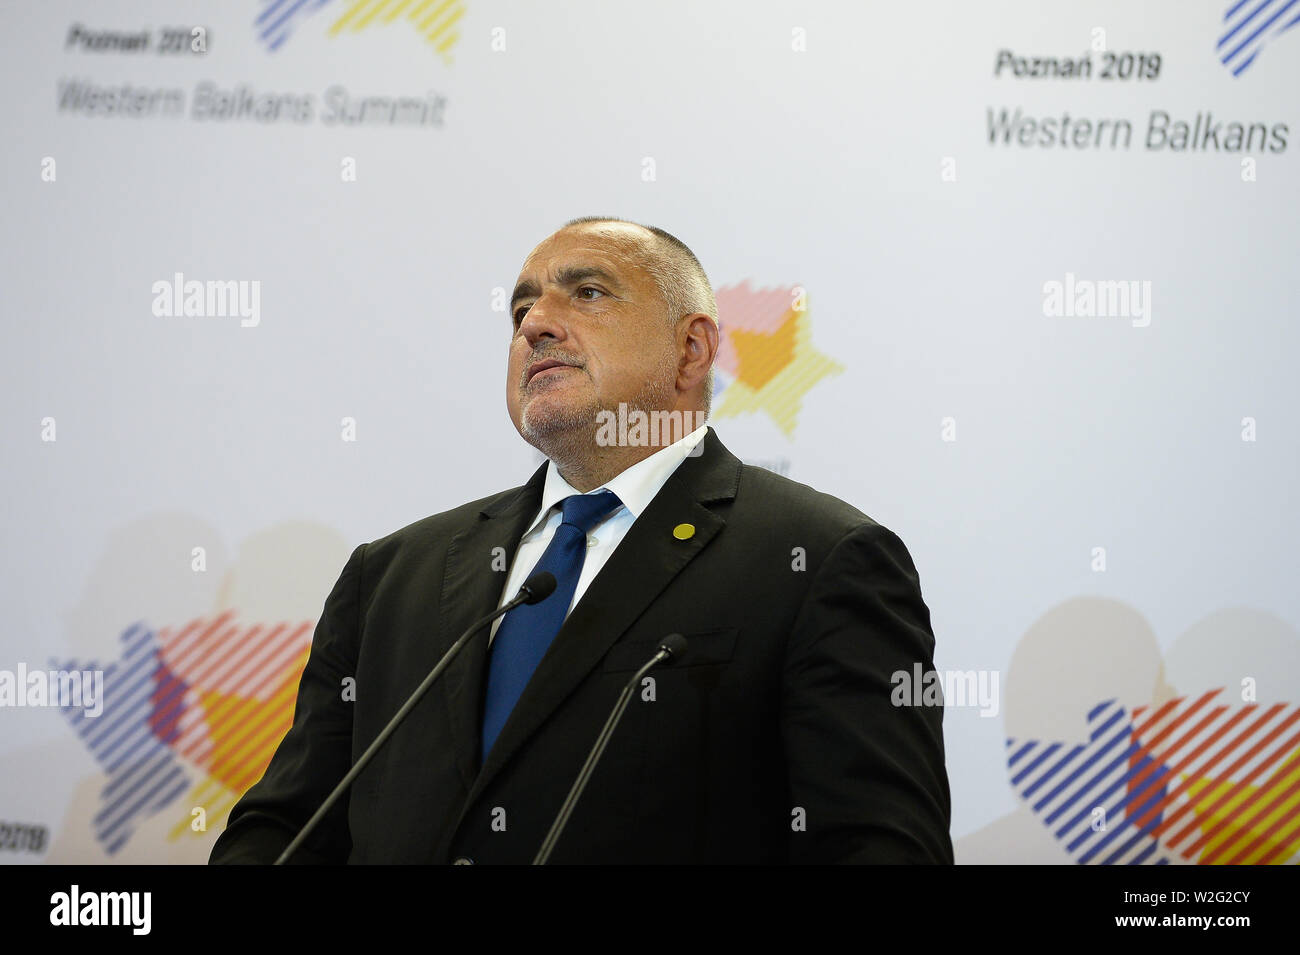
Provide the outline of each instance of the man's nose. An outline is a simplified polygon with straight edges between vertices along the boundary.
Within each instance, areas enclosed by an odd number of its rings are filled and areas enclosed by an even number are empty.
[[[564,310],[565,299],[561,293],[547,292],[538,298],[529,308],[521,322],[520,329],[530,345],[534,345],[543,338],[561,340],[567,337],[567,328],[565,323]]]

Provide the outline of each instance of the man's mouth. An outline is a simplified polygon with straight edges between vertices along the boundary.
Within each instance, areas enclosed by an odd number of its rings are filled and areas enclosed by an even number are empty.
[[[538,375],[557,368],[571,368],[576,366],[554,359],[547,359],[531,364],[528,369],[527,382],[531,382]]]

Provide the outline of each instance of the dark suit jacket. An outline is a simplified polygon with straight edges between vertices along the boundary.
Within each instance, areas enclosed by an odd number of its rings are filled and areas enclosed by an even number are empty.
[[[932,668],[934,639],[913,562],[898,537],[848,504],[734,458],[709,429],[700,456],[686,458],[637,520],[568,617],[480,769],[479,734],[487,654],[486,628],[468,645],[297,855],[297,862],[530,863],[621,689],[666,634],[680,631],[690,643],[681,661],[652,671],[654,685],[635,695],[550,861],[558,863],[952,862],[949,792],[941,732],[942,708],[891,706],[891,673]],[[326,602],[301,681],[293,723],[261,779],[237,804],[211,855],[211,862],[272,862],[465,627],[498,605],[506,577],[493,567],[494,548],[512,556],[540,504],[545,465],[525,485],[430,517],[354,550]],[[344,700],[344,680],[355,677],[355,702]],[[682,541],[672,531],[685,522],[695,534]]]

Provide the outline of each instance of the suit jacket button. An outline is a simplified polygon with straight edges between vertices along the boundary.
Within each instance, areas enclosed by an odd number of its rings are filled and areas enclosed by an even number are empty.
[[[453,865],[473,865],[474,861],[467,857],[459,857],[454,860]]]

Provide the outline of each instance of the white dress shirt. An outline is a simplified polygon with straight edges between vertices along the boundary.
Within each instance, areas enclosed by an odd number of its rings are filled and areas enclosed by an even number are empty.
[[[591,493],[607,490],[614,492],[623,504],[588,533],[588,548],[572,602],[565,612],[565,619],[635,522],[677,468],[705,437],[709,426],[703,425],[698,429],[631,466]],[[553,462],[548,463],[541,505],[529,529],[523,536],[513,561],[498,607],[512,599],[538,563],[562,521],[560,502],[566,497],[579,493],[560,475]],[[503,618],[498,618],[493,624],[489,640],[493,639]]]

